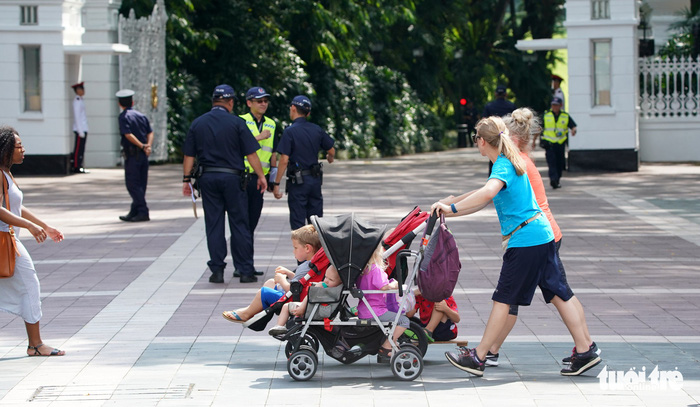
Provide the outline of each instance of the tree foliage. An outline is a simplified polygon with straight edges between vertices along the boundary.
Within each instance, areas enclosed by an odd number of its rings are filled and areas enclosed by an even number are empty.
[[[311,120],[321,125],[338,141],[338,150],[350,157],[386,156],[443,148],[445,131],[457,124],[459,98],[468,97],[480,105],[486,103],[498,83],[509,85],[518,103],[540,108],[547,105],[550,94],[548,68],[554,62],[550,53],[540,52],[534,61],[523,63],[523,53],[514,49],[515,42],[527,36],[538,38],[551,36],[562,15],[563,0],[468,0],[457,2],[442,0],[277,0],[164,0],[168,15],[167,36],[168,96],[170,105],[169,128],[172,151],[176,156],[191,121],[210,107],[210,91],[219,83],[231,84],[239,95],[235,113],[245,113],[244,94],[249,87],[262,86],[271,93],[270,115],[283,125],[288,124],[288,103],[297,94],[309,94],[313,103]],[[121,11],[125,16],[132,7],[139,16],[150,15],[155,0],[123,0]]]

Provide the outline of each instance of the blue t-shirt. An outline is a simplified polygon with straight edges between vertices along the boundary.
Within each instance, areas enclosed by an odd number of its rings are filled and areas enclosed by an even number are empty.
[[[334,145],[334,140],[324,131],[317,125],[309,122],[304,118],[298,118],[294,120],[293,124],[284,130],[282,137],[277,147],[277,152],[289,156],[289,168],[293,168],[297,164],[299,169],[306,170],[318,163],[318,154],[319,150],[330,150]]]
[[[521,223],[531,218],[541,210],[538,205],[533,191],[526,173],[518,176],[512,164],[504,155],[500,155],[494,164],[489,179],[494,178],[502,181],[506,186],[492,199],[496,209],[501,227],[501,234],[505,236],[512,232]],[[544,214],[514,233],[509,240],[508,247],[527,247],[541,245],[553,240],[554,236],[552,229],[546,217]]]
[[[191,125],[183,146],[183,153],[187,156],[197,157],[200,165],[206,167],[222,167],[241,171],[245,169],[243,157],[255,152],[261,147],[246,125],[244,120],[237,116],[229,113],[224,107],[214,106],[211,111],[204,114],[194,120]]]

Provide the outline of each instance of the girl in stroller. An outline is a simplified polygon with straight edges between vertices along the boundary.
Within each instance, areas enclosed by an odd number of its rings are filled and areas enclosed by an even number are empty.
[[[367,266],[359,277],[356,283],[358,288],[362,290],[380,290],[385,291],[398,289],[398,285],[397,281],[393,279],[389,281],[384,270],[386,263],[382,257],[383,249],[381,243],[374,252]],[[393,322],[396,317],[396,313],[388,310],[387,303],[387,293],[380,294],[365,294],[365,297],[370,305],[372,310],[370,310],[364,302],[360,301],[357,307],[358,317],[361,319],[373,320],[372,309],[381,322]],[[389,363],[391,356],[391,346],[388,338],[382,345],[378,352],[377,359],[378,363]],[[406,315],[401,315],[396,328],[393,334],[393,339],[396,343],[399,338],[409,326],[410,322]]]

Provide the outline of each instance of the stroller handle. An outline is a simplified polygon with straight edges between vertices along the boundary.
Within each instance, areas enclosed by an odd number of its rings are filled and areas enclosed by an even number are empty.
[[[427,222],[427,226],[424,233],[426,238],[429,238],[432,234],[436,223],[438,218],[437,211],[433,211],[430,216]],[[425,241],[422,243],[427,244]]]
[[[397,255],[397,264],[399,265],[399,269],[397,273],[395,273],[398,285],[399,296],[403,296],[403,278],[404,272],[408,267],[407,258],[412,254],[411,250],[405,249],[400,251]]]

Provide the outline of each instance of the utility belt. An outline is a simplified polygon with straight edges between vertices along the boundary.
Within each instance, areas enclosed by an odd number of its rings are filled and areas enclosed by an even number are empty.
[[[144,151],[137,146],[131,143],[128,144],[130,145],[123,146],[122,149],[122,153],[124,157],[124,158],[131,157],[137,157],[140,152]]]
[[[300,185],[304,183],[303,176],[310,176],[321,179],[322,184],[322,179],[323,171],[321,162],[311,166],[308,170],[304,170],[297,168],[292,169],[287,171],[288,181],[289,182]]]
[[[237,170],[233,169],[224,167],[203,167],[201,166],[197,168],[199,173],[197,178],[204,173],[225,173],[232,174],[240,176],[240,186],[241,190],[246,191],[247,187],[250,177],[250,173],[246,170],[247,171]]]

